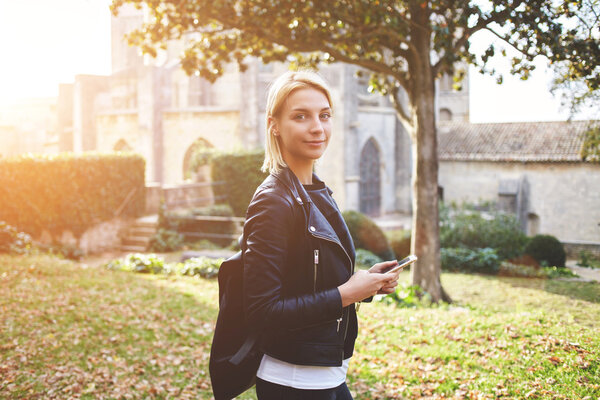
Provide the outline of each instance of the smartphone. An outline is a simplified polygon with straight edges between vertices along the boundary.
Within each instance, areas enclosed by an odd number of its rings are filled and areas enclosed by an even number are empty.
[[[391,268],[384,273],[393,273],[399,270],[403,269],[407,266],[417,261],[417,257],[414,255],[410,255],[405,258],[399,261],[397,265]]]

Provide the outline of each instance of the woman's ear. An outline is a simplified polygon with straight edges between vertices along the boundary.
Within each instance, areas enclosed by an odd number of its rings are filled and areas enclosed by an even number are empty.
[[[274,117],[269,115],[268,120],[269,131],[272,135],[277,136],[279,136],[279,133],[277,127],[277,123]]]

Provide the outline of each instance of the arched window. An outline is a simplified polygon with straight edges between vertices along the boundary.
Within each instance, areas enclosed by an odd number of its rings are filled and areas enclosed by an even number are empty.
[[[379,216],[381,207],[381,190],[380,167],[380,152],[376,143],[372,137],[366,143],[361,153],[360,162],[360,185],[359,189],[360,205],[360,211],[370,216]]]
[[[451,121],[452,119],[452,113],[449,109],[445,108],[443,108],[439,110],[439,121],[442,122],[447,121]]]
[[[123,139],[119,139],[115,144],[113,147],[114,152],[115,151],[122,152],[127,152],[132,151],[132,147]]]
[[[204,164],[207,159],[202,155],[205,154],[213,148],[213,145],[204,138],[197,138],[187,150],[184,156],[183,165],[183,171],[184,179],[190,179],[197,171],[198,167]]]

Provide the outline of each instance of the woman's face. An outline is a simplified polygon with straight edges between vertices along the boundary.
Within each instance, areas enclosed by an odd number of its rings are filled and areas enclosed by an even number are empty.
[[[327,147],[331,132],[331,110],[330,105],[324,93],[316,89],[310,88],[304,88],[293,91],[288,97],[282,108],[279,116],[273,120],[275,131],[278,136],[283,158],[288,165],[295,165],[308,163],[312,164],[316,159],[321,157]]]

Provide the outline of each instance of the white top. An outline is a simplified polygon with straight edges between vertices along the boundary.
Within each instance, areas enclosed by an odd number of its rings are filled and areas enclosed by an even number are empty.
[[[265,354],[262,359],[261,363],[257,372],[257,377],[263,380],[285,386],[301,389],[327,389],[334,388],[345,382],[350,358],[343,360],[342,366],[337,367],[317,366],[308,366],[292,364],[276,359]]]

